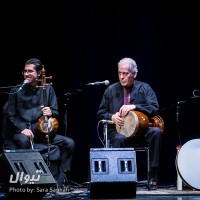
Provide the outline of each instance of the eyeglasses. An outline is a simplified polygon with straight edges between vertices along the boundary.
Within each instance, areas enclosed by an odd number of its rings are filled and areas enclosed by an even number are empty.
[[[32,70],[22,70],[22,74],[28,73],[29,74],[33,73],[34,72],[36,71]]]

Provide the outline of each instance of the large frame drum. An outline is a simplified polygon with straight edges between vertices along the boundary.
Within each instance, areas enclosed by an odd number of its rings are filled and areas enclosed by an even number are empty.
[[[190,187],[196,190],[200,190],[200,139],[193,139],[184,144],[179,151],[176,158],[176,165],[177,171],[184,183]]]

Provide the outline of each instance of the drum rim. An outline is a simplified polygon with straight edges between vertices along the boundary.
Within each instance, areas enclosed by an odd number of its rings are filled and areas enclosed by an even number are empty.
[[[135,120],[135,125],[134,123],[135,126],[131,129],[135,130],[132,132],[135,133],[138,131],[139,125],[139,120],[137,115],[136,112],[131,110],[130,112],[129,110],[129,112],[125,117],[129,116],[131,113],[133,115]],[[135,136],[134,134],[130,135],[123,133],[123,131],[121,131],[125,128],[122,129],[117,126],[116,127],[116,128],[118,132],[119,133],[127,137],[127,138]]]

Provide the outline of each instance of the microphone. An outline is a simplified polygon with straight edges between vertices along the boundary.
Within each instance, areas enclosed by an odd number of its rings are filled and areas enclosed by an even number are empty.
[[[111,83],[107,80],[100,82],[87,83],[89,84],[86,85],[92,85],[90,86],[97,85],[109,85]]]
[[[23,84],[21,85],[18,91],[20,91],[25,85],[29,83],[29,80],[24,80]]]
[[[106,124],[104,123],[110,124],[114,124],[114,122],[110,120],[100,120],[101,123]]]

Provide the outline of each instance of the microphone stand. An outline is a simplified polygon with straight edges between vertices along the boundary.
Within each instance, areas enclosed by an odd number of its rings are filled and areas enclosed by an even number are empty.
[[[103,128],[103,131],[105,139],[105,144],[106,142],[105,148],[110,148],[110,141],[108,141],[107,136],[107,130],[108,124],[106,121]]]
[[[66,102],[64,103],[65,109],[64,121],[65,127],[65,133],[64,134],[66,137],[67,133],[67,127],[68,129],[67,124],[68,120],[67,119],[68,112],[67,109],[68,111],[67,107],[68,103],[67,102],[69,101],[69,97],[73,94],[69,93],[67,93],[65,94],[66,98]]]
[[[100,82],[89,83],[85,85],[80,89],[76,89],[74,92],[70,93],[65,93],[64,95],[66,98],[66,102],[64,103],[65,109],[64,121],[65,127],[65,137],[67,133],[67,127],[68,129],[67,124],[67,113],[68,115],[67,110],[67,102],[69,101],[69,97],[73,95],[74,93],[81,92],[86,88],[90,86],[101,85],[108,85],[111,83],[107,80]]]
[[[196,90],[193,91],[193,96],[192,96],[187,99],[183,101],[179,101],[177,102],[176,113],[177,130],[177,132],[178,142],[179,140],[178,145],[176,148],[177,150],[177,157],[178,155],[178,154],[182,146],[181,142],[180,133],[180,119],[179,121],[180,116],[179,115],[180,111],[180,107],[182,107],[179,105],[182,105],[186,103],[191,99],[200,98],[200,91],[196,89]],[[179,174],[177,170],[177,190],[182,190],[183,186],[183,183],[182,179]]]
[[[70,97],[76,92],[82,92],[82,90],[80,89],[76,89],[76,91],[72,93],[65,93],[64,95],[66,98],[66,100],[64,104],[65,108],[64,121],[65,127],[65,131],[64,135],[66,136],[67,135],[68,123],[68,107],[67,109],[68,103],[70,99],[69,97]]]
[[[182,105],[188,102],[189,100],[194,99],[200,98],[200,91],[198,89],[194,89],[196,90],[193,90],[193,96],[190,97],[185,100],[181,100],[177,102],[176,113],[177,130],[177,135],[179,143],[178,145],[181,145],[180,132],[180,116],[179,116],[181,105]]]
[[[180,121],[179,123],[180,119],[179,121],[180,108],[180,104],[183,102],[180,101],[178,102],[177,103],[176,112],[176,116],[177,130],[178,143],[180,143],[177,145],[181,145],[180,132]]]

